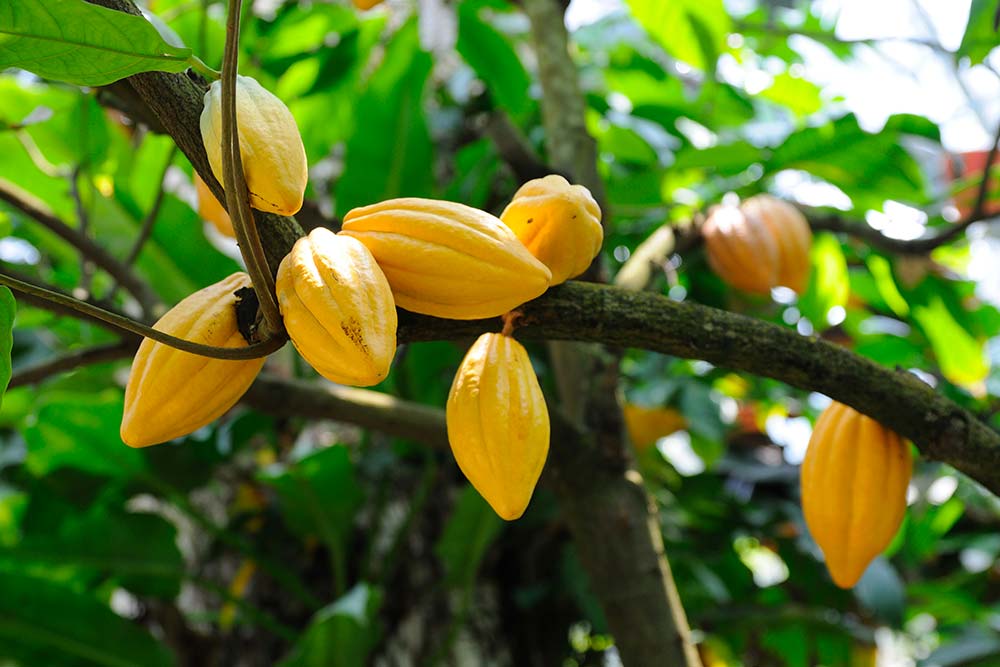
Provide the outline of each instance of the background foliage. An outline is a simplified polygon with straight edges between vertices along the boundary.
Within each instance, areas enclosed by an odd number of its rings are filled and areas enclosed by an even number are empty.
[[[182,441],[137,452],[118,439],[126,362],[100,363],[7,391],[0,414],[0,658],[16,665],[145,665],[614,664],[613,642],[558,509],[544,484],[523,520],[504,525],[464,481],[447,451],[337,422],[272,417],[244,406]],[[639,465],[660,512],[661,529],[683,602],[707,665],[868,665],[877,641],[884,664],[999,665],[997,499],[938,463],[917,465],[907,520],[895,542],[852,592],[835,589],[803,524],[797,496],[797,464],[824,397],[695,362],[628,350],[620,389],[629,403],[682,413],[686,428],[652,444],[633,433]],[[874,129],[810,77],[804,46],[849,64],[878,46],[877,40],[845,41],[834,31],[836,17],[806,3],[634,0],[572,33],[587,100],[588,129],[597,140],[609,223],[603,258],[613,276],[640,242],[666,221],[683,227],[725,196],[771,191],[813,206],[809,215],[885,224],[914,217],[932,232],[954,223],[950,191],[977,183],[973,173],[952,183],[940,168],[946,157],[939,126],[927,116],[896,114]],[[300,125],[312,171],[305,218],[335,220],[353,207],[397,196],[436,196],[499,212],[519,184],[486,128],[501,113],[543,154],[538,90],[526,19],[517,5],[501,0],[398,2],[364,13],[342,2],[271,1],[247,6],[240,69],[286,100]],[[0,185],[30,194],[118,257],[126,257],[151,209],[156,223],[134,266],[168,305],[237,269],[235,247],[197,218],[190,166],[168,138],[136,122],[113,80],[148,67],[178,71],[198,62],[220,67],[224,6],[212,0],[155,0],[147,3],[170,47],[141,19],[100,15],[80,0],[13,2],[35,39],[0,36],[0,66],[18,64],[0,75]],[[810,289],[799,299],[780,289],[768,300],[735,293],[710,272],[696,243],[664,260],[652,289],[833,339],[886,366],[912,369],[950,398],[1000,425],[1000,313],[966,272],[973,254],[997,243],[994,231],[970,227],[970,235],[927,256],[904,256],[848,235],[818,234]],[[15,207],[0,204],[2,268],[135,313],[138,305],[106,275]],[[117,340],[108,331],[19,302],[11,356],[16,373],[57,355]],[[465,342],[407,345],[378,391],[441,408]],[[992,76],[994,3],[975,0],[958,49],[930,44],[958,72]],[[267,364],[273,375],[317,380],[288,346]],[[53,35],[69,41],[77,27],[88,45],[61,58]],[[552,388],[543,346],[531,348],[543,386]],[[2,290],[0,323],[14,317],[10,294]],[[14,16],[0,7],[0,27],[11,28]],[[9,379],[4,353],[0,385]]]

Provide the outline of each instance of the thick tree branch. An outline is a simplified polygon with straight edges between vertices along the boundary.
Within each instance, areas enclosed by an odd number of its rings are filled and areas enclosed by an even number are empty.
[[[402,400],[390,395],[371,390],[298,380],[281,379],[263,374],[254,383],[242,400],[264,413],[280,416],[291,416],[342,421],[441,448],[447,448],[448,443],[443,410]]]
[[[819,392],[861,411],[913,441],[926,457],[950,464],[995,493],[1000,495],[1000,435],[969,412],[905,371],[887,369],[847,349],[816,338],[800,336],[795,331],[738,314],[647,293],[634,293],[611,287],[571,281],[522,306],[518,339],[581,340],[628,348],[638,348],[679,357],[704,360],[721,367],[772,378],[804,390]],[[459,322],[417,316],[401,311],[399,341],[406,342],[473,337],[486,330],[500,331],[501,320]]]
[[[0,178],[0,199],[8,203],[78,249],[82,255],[109,274],[135,297],[146,313],[152,312],[159,300],[153,290],[127,266],[87,236],[58,218],[43,202],[4,179]]]

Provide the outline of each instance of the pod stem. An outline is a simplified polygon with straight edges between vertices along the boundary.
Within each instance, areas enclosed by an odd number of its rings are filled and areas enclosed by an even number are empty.
[[[286,341],[281,337],[271,337],[246,347],[233,348],[210,346],[197,343],[170,335],[147,326],[128,318],[76,299],[0,273],[0,285],[5,285],[13,290],[36,297],[97,319],[109,324],[123,332],[143,336],[177,349],[202,356],[230,360],[246,360],[266,356],[280,348]]]
[[[258,298],[265,326],[260,338],[265,340],[272,337],[285,338],[285,332],[275,294],[275,284],[250,206],[249,195],[242,163],[236,109],[236,81],[239,47],[241,0],[230,0],[227,18],[227,32],[221,79],[223,184],[225,192],[226,206],[231,218],[239,247]]]
[[[516,321],[523,317],[523,312],[519,310],[514,310],[507,313],[502,316],[503,328],[501,332],[503,336],[511,337],[514,329],[516,328]]]

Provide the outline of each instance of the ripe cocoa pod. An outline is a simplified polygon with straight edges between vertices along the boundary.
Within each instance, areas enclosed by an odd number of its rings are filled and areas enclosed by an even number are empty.
[[[769,295],[771,288],[777,284],[779,253],[777,243],[768,227],[757,217],[733,206],[718,206],[713,209],[702,228],[708,263],[716,274],[733,287],[751,293]]]
[[[348,212],[343,221],[342,234],[357,238],[371,250],[389,282],[398,306],[414,312],[454,319],[475,319],[499,316],[540,295],[548,288],[551,272],[524,247],[510,229],[497,218],[485,212],[458,203],[418,198],[402,198],[354,209]]]
[[[551,284],[555,285],[582,274],[600,251],[603,240],[600,208],[588,189],[581,185],[572,185],[562,176],[550,175],[543,178],[531,180],[521,186],[499,218],[512,230],[533,255],[544,263],[552,273]]]
[[[680,430],[687,428],[688,422],[684,415],[672,408],[651,408],[626,402],[623,406],[623,415],[627,432],[631,441],[637,450],[642,451],[654,444],[659,439]]]
[[[202,178],[196,172],[194,177],[198,202],[198,212],[200,217],[211,224],[221,234],[230,238],[235,238],[235,232],[230,218],[224,207],[216,198]]]
[[[370,386],[382,381],[388,373],[396,348],[397,315],[390,287],[370,251],[355,238],[335,234],[324,228],[318,228],[296,242],[292,250],[281,262],[276,278],[276,292],[285,327],[293,343],[305,360],[323,376],[333,382],[359,386]]]
[[[775,240],[778,250],[778,267],[777,284],[788,287],[800,294],[804,292],[807,286],[811,270],[810,253],[812,245],[812,234],[811,229],[804,215],[792,204],[767,194],[760,194],[745,200],[740,207],[746,215],[757,218],[763,222]]]
[[[356,8],[362,10],[367,10],[372,8],[384,1],[382,0],[353,0],[353,3]]]
[[[141,344],[133,362],[125,393],[124,410],[120,433],[123,441],[131,447],[145,447],[186,435],[211,422],[229,410],[247,390],[264,364],[264,358],[245,360],[224,360],[188,353],[146,338]],[[238,329],[235,291],[251,285],[249,277],[240,271],[185,298],[164,315],[153,327],[157,330],[202,344],[220,347],[244,347],[248,345]]]
[[[509,521],[519,518],[527,507],[547,456],[550,432],[549,418],[544,398],[526,351],[516,340],[502,334],[486,333],[477,339],[464,358],[454,379],[446,405],[447,432],[452,451],[461,470],[473,486],[502,518]]]
[[[294,215],[301,207],[308,178],[307,161],[300,134],[293,116],[285,104],[251,77],[237,76],[236,89],[236,114],[243,167],[252,206],[260,210],[285,215]],[[213,173],[219,181],[223,182],[221,143],[222,139],[221,81],[214,81],[206,94],[200,124],[203,141]]]
[[[813,537],[824,553],[827,567],[834,582],[843,589],[856,585],[869,564],[893,539],[905,514],[907,489],[911,475],[912,463],[909,446],[901,437],[870,418],[845,405],[834,402],[821,415],[815,425],[801,469],[801,494],[805,520]]]

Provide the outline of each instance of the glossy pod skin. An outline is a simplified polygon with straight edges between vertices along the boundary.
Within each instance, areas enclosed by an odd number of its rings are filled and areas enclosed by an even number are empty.
[[[344,219],[341,234],[356,238],[370,250],[387,278],[398,306],[413,312],[451,319],[475,319],[499,316],[540,295],[548,288],[551,275],[549,269],[532,255],[503,222],[488,213],[458,203],[420,198],[400,198],[350,210]]]
[[[276,281],[276,292],[285,327],[294,345],[305,360],[325,378],[338,383],[359,386],[370,386],[382,381],[388,373],[396,348],[397,313],[389,285],[370,251],[355,238],[336,234],[324,228],[318,228],[296,242],[292,250],[280,264]]]
[[[812,244],[812,232],[807,220],[797,208],[789,203],[767,194],[760,194],[745,200],[740,207],[748,217],[755,217],[763,222],[770,232],[776,243],[778,251],[778,261],[777,284],[788,287],[800,294],[804,292],[807,286],[811,269],[810,255]]]
[[[258,210],[293,216],[301,208],[308,179],[307,159],[301,137],[293,116],[285,104],[251,77],[237,76],[236,89],[236,114],[243,167],[252,206]],[[213,173],[218,180],[223,183],[221,143],[222,139],[221,82],[214,81],[205,96],[205,104],[200,120],[202,138]]]
[[[529,181],[521,186],[499,218],[512,230],[533,255],[544,263],[552,273],[551,284],[556,285],[585,272],[600,251],[603,240],[600,207],[588,189],[580,185],[572,185],[562,176],[551,175]]]
[[[845,405],[834,402],[821,415],[816,423],[801,470],[801,495],[805,520],[813,537],[824,553],[827,567],[835,583],[842,588],[854,587],[871,561],[887,547],[897,532],[905,514],[907,489],[911,475],[912,463],[909,446],[901,437],[870,418]]]
[[[718,206],[713,209],[702,228],[708,262],[714,272],[730,285],[743,291],[755,294],[769,295],[771,288],[777,284],[779,253],[778,246],[770,230],[761,219],[734,206]]]
[[[514,339],[498,333],[484,333],[471,347],[460,365],[447,399],[446,414],[448,438],[457,463],[470,482],[501,518],[509,521],[519,518],[526,509],[546,459],[549,445],[550,425],[546,404],[526,350]]]
[[[266,359],[223,360],[188,353],[145,338],[134,359],[125,393],[124,412],[120,433],[123,441],[131,447],[143,447],[164,442],[189,434],[215,420],[231,408],[243,395],[261,370]],[[248,343],[238,330],[235,291],[252,284],[246,273],[236,273],[223,280],[190,295],[165,314],[153,328],[201,344],[220,347],[246,347]]]

